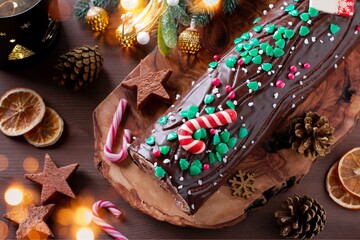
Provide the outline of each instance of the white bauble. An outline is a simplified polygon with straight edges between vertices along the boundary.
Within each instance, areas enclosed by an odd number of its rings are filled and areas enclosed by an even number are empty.
[[[138,32],[137,38],[137,42],[142,45],[145,45],[149,43],[150,39],[150,35],[146,32],[140,32],[139,34]]]

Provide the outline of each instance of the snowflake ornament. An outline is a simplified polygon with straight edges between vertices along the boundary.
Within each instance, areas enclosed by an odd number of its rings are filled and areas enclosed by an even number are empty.
[[[244,173],[240,170],[239,169],[236,175],[231,179],[229,181],[231,185],[231,189],[233,190],[233,195],[236,196],[240,196],[245,198],[248,199],[252,194],[254,192],[257,190],[254,186],[255,178],[253,174],[248,173]]]
[[[354,14],[354,10],[355,0],[310,0],[309,8],[310,7],[312,7],[320,11],[324,12],[338,15],[343,16],[352,17]]]

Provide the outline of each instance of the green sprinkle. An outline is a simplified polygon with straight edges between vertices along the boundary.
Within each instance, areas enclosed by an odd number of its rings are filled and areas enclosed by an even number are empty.
[[[223,131],[220,135],[222,141],[226,143],[230,138],[230,132],[226,131]]]
[[[228,147],[233,148],[235,147],[237,142],[237,138],[233,137],[232,138],[231,137],[227,143]]]
[[[247,85],[247,87],[253,91],[257,91],[259,88],[258,82],[254,81],[253,82],[249,82]]]
[[[251,56],[247,56],[243,58],[244,64],[249,64],[251,62],[252,58]]]
[[[240,43],[244,41],[244,39],[240,37],[241,38],[236,38],[234,41],[234,43],[235,45]]]
[[[261,42],[260,47],[263,51],[266,51],[266,48],[271,45],[268,43],[262,43]]]
[[[251,43],[252,47],[255,47],[260,45],[260,40],[259,42],[258,38],[254,38],[250,40],[250,45]]]
[[[186,116],[186,119],[188,115],[188,111],[184,110],[180,112],[180,116],[184,117],[185,118]]]
[[[286,38],[290,39],[294,37],[295,33],[295,31],[291,29],[286,29],[284,34]]]
[[[190,164],[186,159],[182,158],[179,160],[180,169],[184,171],[188,169],[190,165]]]
[[[284,49],[284,48],[286,44],[285,40],[283,39],[279,39],[279,40],[275,42],[275,45],[280,48],[283,49]]]
[[[295,10],[290,11],[289,14],[290,15],[294,17],[298,17],[299,15],[299,11],[295,9]]]
[[[307,36],[310,32],[310,29],[306,26],[301,26],[299,31],[299,35],[303,37]]]
[[[275,29],[275,24],[270,24],[268,25],[264,28],[265,32],[269,33],[270,34],[274,33]]]
[[[219,154],[223,155],[227,153],[229,150],[228,146],[224,143],[220,143],[216,148],[216,150]]]
[[[260,26],[257,26],[253,27],[253,31],[257,33],[260,33],[262,31],[263,27],[259,25]]]
[[[170,147],[166,145],[162,146],[160,146],[159,149],[161,154],[166,155],[170,152]]]
[[[252,49],[253,46],[249,43],[245,43],[243,47],[245,51],[246,49],[247,51],[251,49]]]
[[[222,162],[222,157],[220,153],[218,152],[216,152],[216,157],[219,162]]]
[[[261,55],[258,55],[252,59],[252,62],[257,65],[260,65],[262,63],[262,59]]]
[[[196,166],[200,169],[204,168],[203,167],[203,166],[200,160],[196,159],[198,160],[195,160],[192,164],[192,166]]]
[[[207,94],[204,99],[204,103],[207,104],[211,104],[214,100],[215,99],[213,95],[211,94]]]
[[[282,33],[278,30],[274,33],[273,38],[275,41],[276,41],[280,39],[282,39]]]
[[[282,33],[280,34],[286,33],[284,32],[288,29],[287,28],[283,26],[279,26],[277,32]]]
[[[272,55],[273,57],[273,47],[269,45],[266,49],[265,54],[266,52],[266,55],[271,57]]]
[[[250,38],[250,33],[248,32],[244,32],[246,33],[242,34],[241,38],[243,38],[245,40],[249,40]]]
[[[226,102],[226,104],[229,108],[234,110],[235,108],[235,106],[233,102],[229,100]]]
[[[248,134],[248,130],[245,128],[240,128],[238,135],[240,139],[241,139],[245,138]]]
[[[295,9],[295,5],[291,4],[289,4],[285,9],[286,12],[289,12]]]
[[[168,116],[164,116],[162,117],[158,120],[159,125],[160,124],[161,125],[165,125],[168,121],[169,117]]]
[[[216,157],[214,153],[210,152],[212,153],[209,153],[209,163],[212,164],[216,161]]]
[[[195,118],[196,118],[196,116],[199,110],[198,106],[193,105],[189,107],[187,112],[187,116],[185,116],[189,119],[188,120]]]
[[[166,174],[165,170],[161,167],[159,166],[158,165],[155,169],[155,175],[157,178],[161,178],[165,176]]]
[[[308,12],[310,16],[311,18],[312,16],[312,18],[317,16],[319,13],[320,12],[316,9],[312,7],[310,7]]]
[[[249,51],[249,55],[254,57],[258,55],[259,51],[258,49],[253,49]]]
[[[263,63],[262,65],[262,69],[267,72],[269,72],[272,68],[272,64],[270,63]]]
[[[284,55],[284,51],[283,50],[279,48],[275,48],[273,53],[275,54],[273,55],[277,58]]]
[[[189,173],[191,173],[189,174],[193,176],[198,175],[201,173],[201,169],[197,166],[192,165],[190,168]]]
[[[243,57],[247,56],[249,52],[247,51],[242,51],[244,52],[240,53],[240,56]]]
[[[236,45],[235,49],[238,53],[239,52],[243,49],[243,43],[240,43]]]
[[[215,146],[219,144],[221,141],[220,136],[217,134],[215,134],[213,139],[213,143]]]
[[[155,144],[155,137],[154,136],[150,136],[148,139],[147,137],[146,144],[150,146],[154,146]]]
[[[218,62],[216,61],[212,62],[211,61],[208,65],[209,67],[214,69],[218,66]]]
[[[203,128],[201,128],[197,130],[193,133],[193,137],[195,140],[199,140],[207,137],[207,134],[205,129]]]
[[[331,24],[330,27],[330,32],[333,34],[335,34],[339,32],[340,31],[340,27],[336,24]]]
[[[233,56],[231,58],[230,56],[227,60],[226,58],[225,65],[230,68],[234,68],[234,67],[237,62],[237,58]]]
[[[169,141],[172,141],[176,139],[177,139],[178,136],[177,133],[172,131],[172,132],[169,133],[167,137],[168,142]]]
[[[300,19],[305,22],[307,22],[310,18],[309,14],[307,13],[304,13],[300,14]]]
[[[215,107],[214,107],[208,106],[210,107],[206,107],[205,110],[207,114],[211,114],[215,112],[216,108],[215,110]]]
[[[261,17],[257,17],[259,18],[255,18],[253,22],[253,24],[257,24],[261,19]]]

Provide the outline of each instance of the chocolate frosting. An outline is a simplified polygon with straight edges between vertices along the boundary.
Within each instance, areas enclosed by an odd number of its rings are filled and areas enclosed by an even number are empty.
[[[170,120],[164,125],[157,123],[134,142],[130,149],[130,153],[136,163],[155,178],[154,166],[161,166],[167,174],[159,181],[162,186],[173,194],[182,209],[191,214],[195,213],[203,204],[230,176],[236,169],[239,163],[258,147],[286,118],[326,77],[336,67],[336,63],[353,48],[359,45],[359,37],[355,34],[357,25],[360,24],[360,3],[356,0],[355,7],[355,13],[352,18],[320,13],[309,22],[304,22],[298,17],[293,17],[283,10],[290,4],[294,4],[299,13],[308,12],[309,6],[309,0],[296,2],[290,1],[282,1],[256,24],[263,26],[273,24],[295,30],[295,36],[287,40],[283,56],[276,58],[262,54],[262,63],[272,63],[272,71],[267,72],[258,68],[262,66],[251,63],[232,69],[225,65],[228,58],[234,56],[239,60],[239,54],[234,47],[218,62],[218,66],[211,72],[205,73],[186,94],[173,105],[164,115],[172,116]],[[237,137],[240,128],[245,127],[248,131],[248,135],[242,139],[238,138],[236,147],[229,149],[222,162],[209,163],[209,151],[216,152],[213,143],[213,136],[208,133],[208,137],[204,140],[208,151],[194,155],[187,152],[180,146],[178,141],[168,141],[167,136],[171,131],[176,132],[184,122],[180,112],[188,109],[191,105],[199,106],[199,116],[206,115],[204,100],[205,95],[211,94],[214,88],[211,80],[216,77],[221,80],[221,84],[218,88],[220,97],[216,97],[211,106],[215,107],[217,112],[220,108],[227,109],[226,103],[229,99],[225,86],[230,85],[235,92],[236,110],[238,117],[237,122],[218,128],[228,130],[232,136]],[[191,163],[197,159],[211,167],[207,170],[203,170],[199,175],[190,175],[188,171],[182,171],[178,164],[180,158],[185,158]],[[171,149],[170,153],[154,158],[153,151],[154,147],[146,144],[146,139],[150,136],[155,136],[156,146],[168,145]],[[267,43],[274,45],[275,41],[272,34],[268,34],[264,30],[259,33],[248,31],[254,35],[249,40],[256,38],[262,43]],[[249,91],[248,80],[262,83],[257,91]],[[305,38],[299,35],[300,26],[308,26],[311,32]],[[291,65],[297,67],[294,80],[288,80]],[[330,24],[337,24],[340,28],[340,32],[330,34]],[[282,80],[286,85],[282,88],[276,87],[277,80]],[[303,68],[304,63],[310,64],[310,68]]]

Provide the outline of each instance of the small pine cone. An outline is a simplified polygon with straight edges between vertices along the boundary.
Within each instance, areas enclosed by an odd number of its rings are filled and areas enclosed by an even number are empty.
[[[81,46],[83,47],[76,48],[70,51],[59,57],[58,61],[56,65],[56,69],[61,73],[54,77],[54,79],[61,86],[67,85],[71,87],[76,91],[83,87],[87,86],[97,79],[102,68],[103,64],[103,59],[99,51],[97,46],[93,47],[87,46]]]
[[[324,156],[330,152],[330,147],[334,139],[333,134],[334,130],[327,121],[326,117],[320,116],[313,112],[309,112],[298,118],[292,123],[292,126],[290,132],[290,140],[291,148],[296,151],[305,155],[305,157],[311,157]]]
[[[280,234],[284,237],[290,238],[305,239],[310,239],[316,236],[320,232],[324,229],[326,218],[326,213],[322,206],[315,200],[307,196],[301,197],[296,195],[292,198],[288,198],[288,200],[282,203],[282,209],[275,212],[275,217],[277,221],[280,226]]]

